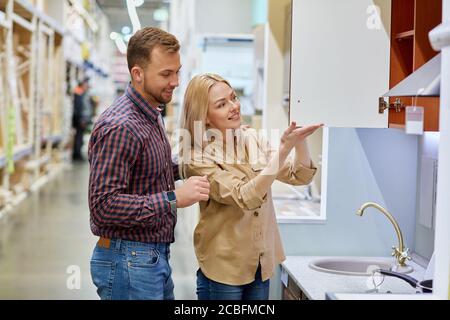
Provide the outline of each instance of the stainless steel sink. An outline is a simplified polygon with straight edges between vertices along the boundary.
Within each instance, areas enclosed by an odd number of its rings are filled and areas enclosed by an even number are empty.
[[[322,258],[312,261],[309,266],[313,269],[317,271],[336,274],[359,276],[371,276],[374,270],[379,269],[395,270],[396,272],[409,273],[413,271],[413,267],[409,266],[399,269],[394,261],[391,261],[387,258],[377,258],[355,257],[330,257],[328,258]]]

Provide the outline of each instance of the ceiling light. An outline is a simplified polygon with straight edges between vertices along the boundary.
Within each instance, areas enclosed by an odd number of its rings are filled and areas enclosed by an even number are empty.
[[[127,35],[131,33],[131,28],[128,26],[124,26],[122,29],[122,34]]]
[[[115,40],[119,38],[119,34],[115,32],[111,32],[110,36],[111,40],[115,41]]]
[[[144,2],[143,0],[126,0],[128,12],[133,28],[133,34],[137,32],[137,31],[141,29],[141,25],[137,12],[136,8],[141,6],[145,3]]]

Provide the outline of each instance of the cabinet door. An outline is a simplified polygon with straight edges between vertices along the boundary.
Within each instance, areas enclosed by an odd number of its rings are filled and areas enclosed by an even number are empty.
[[[388,114],[378,114],[378,99],[389,90],[390,28],[391,0],[293,0],[291,83],[290,102],[290,121],[297,121],[298,125],[304,125],[321,122],[330,127],[349,127],[388,128]]]

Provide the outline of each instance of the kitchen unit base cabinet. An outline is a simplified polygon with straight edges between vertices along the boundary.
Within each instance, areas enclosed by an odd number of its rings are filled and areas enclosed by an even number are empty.
[[[310,300],[307,296],[299,287],[293,280],[291,277],[288,277],[287,285],[286,287],[283,283],[282,286],[282,300]]]

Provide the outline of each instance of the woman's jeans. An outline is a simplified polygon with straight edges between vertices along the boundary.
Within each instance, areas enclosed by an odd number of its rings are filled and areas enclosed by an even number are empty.
[[[268,300],[269,294],[270,280],[265,281],[263,282],[261,278],[261,267],[259,267],[255,276],[255,281],[249,284],[237,286],[222,284],[209,279],[204,275],[200,269],[197,272],[197,292],[198,300]]]
[[[101,247],[97,244],[95,248],[91,261],[91,274],[93,282],[97,288],[97,292],[102,300],[174,300],[174,285],[171,276],[172,271],[169,265],[170,245],[163,243],[143,243],[116,239],[112,239],[109,248]]]

